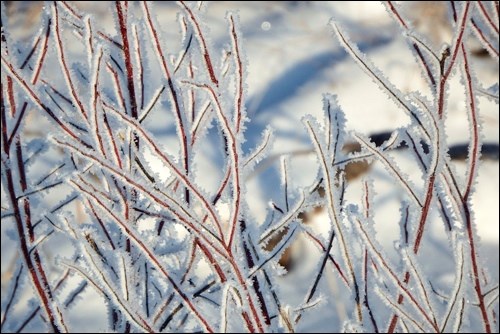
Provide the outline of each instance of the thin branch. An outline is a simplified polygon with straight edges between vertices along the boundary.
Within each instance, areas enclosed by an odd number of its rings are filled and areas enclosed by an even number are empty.
[[[435,88],[436,84],[436,79],[433,74],[430,66],[424,56],[418,44],[416,43],[412,43],[413,48],[418,57],[418,58],[426,73],[433,88]],[[391,13],[392,13],[395,20],[399,22],[402,28],[409,32],[410,27],[409,26],[400,14],[392,2],[393,1],[386,1],[387,4]],[[425,44],[421,43],[419,45],[423,45],[426,50],[430,52],[430,54],[435,56],[434,52],[428,48]]]
[[[189,174],[189,169],[188,136],[189,132],[186,131],[184,114],[183,111],[182,101],[179,95],[178,90],[175,86],[162,49],[160,44],[160,40],[156,29],[152,20],[147,2],[143,2],[143,7],[147,22],[148,29],[152,37],[157,56],[159,60],[167,82],[173,106],[179,138],[181,146],[181,153],[182,151],[181,159],[183,163],[184,173],[186,179]],[[185,192],[185,199],[188,204],[189,202],[189,187],[186,187]]]
[[[36,63],[35,68],[33,71],[33,75],[31,83],[33,84],[33,85],[37,83],[47,52],[48,48],[48,44],[51,28],[51,19],[49,18],[47,23],[47,27],[46,32],[43,43],[43,47],[39,54],[39,56]]]
[[[39,97],[27,83],[14,68],[12,64],[8,61],[4,55],[1,55],[2,63],[9,74],[11,74],[18,82],[28,94],[33,101],[42,109],[46,112],[48,116],[56,122],[59,127],[71,137],[79,142],[88,148],[92,148],[92,146],[84,141],[79,136],[69,129],[67,125],[57,117],[51,109],[43,103]]]
[[[218,86],[218,81],[215,75],[214,69],[210,55],[208,49],[206,40],[202,32],[200,24],[196,18],[192,10],[186,5],[184,1],[179,1],[180,5],[187,11],[188,17],[193,25],[195,29],[196,35],[200,43],[201,51],[202,51],[206,66],[208,72],[211,80],[214,85]]]
[[[20,264],[18,272],[12,284],[14,284],[10,295],[3,311],[3,314],[1,322],[1,327],[3,330],[3,326],[5,322],[8,318],[8,314],[12,305],[12,303],[15,297],[19,284],[19,280],[21,276],[24,266]]]
[[[69,69],[67,64],[65,55],[64,50],[64,44],[61,37],[61,31],[59,19],[58,6],[57,2],[54,2],[53,9],[53,14],[55,18],[55,31],[56,43],[55,43],[59,58],[60,65],[63,71],[62,71],[69,88],[70,93],[80,112],[85,120],[88,120],[88,115],[77,93],[77,90],[75,86],[71,77]]]
[[[231,40],[235,59],[236,67],[236,92],[235,111],[235,115],[236,133],[240,132],[243,110],[242,112],[243,104],[243,91],[244,87],[243,85],[244,79],[243,75],[244,75],[243,65],[241,57],[238,35],[236,31],[234,16],[230,13],[229,17],[231,36]]]
[[[355,225],[361,233],[361,235],[365,241],[369,251],[373,254],[376,261],[381,265],[393,280],[395,285],[406,295],[414,306],[424,318],[431,326],[431,327],[437,331],[440,330],[420,304],[415,297],[412,292],[406,285],[407,281],[401,282],[398,277],[393,270],[391,265],[386,261],[386,257],[384,257],[374,244],[373,241],[368,234],[362,222],[357,218],[352,219],[357,223]],[[398,304],[400,304],[399,301],[400,298],[398,298]],[[405,275],[408,277],[410,275]]]
[[[73,182],[76,186],[98,205],[102,209],[109,215],[122,230],[126,234],[129,239],[133,241],[155,267],[169,282],[172,287],[183,301],[183,303],[187,306],[208,332],[215,332],[191,300],[160,262],[154,253],[135,232],[132,231],[128,225],[120,219],[110,210],[96,197],[92,194],[87,192],[82,188]]]
[[[334,197],[335,192],[333,176],[331,175],[330,162],[327,162],[325,154],[311,123],[307,120],[305,124],[312,140],[321,165],[325,181],[325,187],[328,204],[329,215],[333,223],[333,228],[330,234],[329,240],[326,247],[326,251],[321,262],[320,270],[316,277],[315,282],[312,287],[313,289],[317,285],[320,279],[328,257],[328,255],[333,245],[333,241],[336,236],[338,240],[342,257],[347,269],[350,280],[349,284],[353,290],[355,298],[357,313],[356,313],[358,321],[362,321],[362,314],[361,305],[359,297],[359,289],[352,261],[352,256],[350,253],[343,227],[339,219],[339,214],[336,200]],[[307,301],[308,303],[314,294],[310,293]],[[312,288],[310,292],[314,292]]]
[[[167,156],[159,147],[155,142],[138,122],[123,114],[113,109],[108,109],[130,126],[131,129],[139,135],[141,139],[151,147],[153,152],[157,154],[157,155],[169,168],[182,182],[202,203],[205,209],[214,222],[219,233],[219,237],[223,240],[222,226],[221,228],[220,220],[215,212],[207,200],[184,173],[180,171],[178,167]]]
[[[466,228],[469,245],[473,276],[474,288],[478,299],[485,332],[491,333],[491,326],[487,309],[482,291],[479,272],[478,259],[474,237],[474,230],[472,224],[472,220],[469,205],[469,197],[472,191],[473,184],[476,177],[478,161],[480,152],[479,129],[475,92],[467,53],[465,46],[462,42],[461,47],[466,90],[467,94],[467,102],[469,106],[468,110],[470,114],[471,143],[470,142],[467,178],[467,184],[462,201],[466,218]]]
[[[115,1],[115,5],[117,13],[118,18],[119,30],[122,38],[123,48],[123,58],[125,63],[127,84],[128,92],[129,94],[130,112],[132,118],[137,119],[138,115],[136,95],[135,93],[134,74],[134,70],[132,62],[131,52],[129,44],[128,32],[127,17],[127,13],[124,13],[120,1]]]
[[[380,151],[363,138],[356,134],[354,134],[355,138],[365,147],[381,161],[386,167],[396,178],[403,186],[403,187],[408,193],[413,200],[421,207],[423,207],[423,205],[418,197],[413,190],[413,187],[408,184],[405,177],[402,176],[400,171],[396,168],[394,164],[389,161]]]
[[[451,303],[449,300],[446,315],[440,328],[440,332],[442,333],[446,330],[447,324],[452,314],[457,301],[459,297],[459,295],[463,281],[464,271],[464,251],[462,246],[458,254],[457,263],[460,265],[456,267],[458,271],[457,276],[455,279],[458,283],[455,284],[455,287],[451,295]]]

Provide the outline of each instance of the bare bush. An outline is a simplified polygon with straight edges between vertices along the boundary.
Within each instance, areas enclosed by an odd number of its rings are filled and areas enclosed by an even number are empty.
[[[30,322],[44,323],[48,332],[77,331],[68,317],[70,310],[81,307],[79,300],[89,288],[101,295],[102,302],[86,298],[86,304],[105,303],[109,318],[105,332],[207,331],[291,332],[300,329],[300,321],[321,304],[335,300],[347,309],[348,321],[328,324],[330,330],[361,331],[460,332],[464,327],[489,332],[495,331],[498,306],[498,283],[490,280],[481,265],[471,203],[481,152],[478,94],[484,95],[498,102],[498,89],[484,87],[476,80],[470,59],[470,39],[475,37],[498,62],[498,2],[451,2],[449,11],[454,40],[438,51],[417,34],[393,2],[386,2],[388,12],[400,27],[428,85],[430,94],[403,93],[361,52],[338,22],[330,21],[334,35],[349,54],[411,121],[378,147],[366,134],[346,131],[346,118],[334,95],[324,95],[324,118],[307,117],[302,119],[318,160],[320,175],[308,189],[289,188],[288,158],[281,159],[282,180],[275,185],[284,191],[284,206],[272,203],[265,223],[256,220],[249,205],[246,178],[267,154],[272,141],[272,131],[263,132],[262,143],[246,154],[242,149],[246,127],[246,63],[236,14],[227,14],[228,49],[217,50],[212,44],[203,17],[203,6],[179,2],[179,41],[173,42],[163,37],[151,3],[115,2],[113,15],[118,35],[110,35],[91,16],[83,15],[65,1],[46,5],[39,33],[29,46],[10,39],[8,25],[2,27],[2,224],[12,224],[19,255],[7,293],[2,294],[2,332],[23,331]],[[383,165],[401,194],[401,216],[389,222],[401,230],[393,257],[377,242],[374,180],[372,175],[346,183],[347,166],[363,161]],[[461,75],[470,133],[465,180],[457,173],[451,163],[445,130],[450,80]],[[306,292],[299,304],[289,304],[278,260],[300,235],[319,251],[305,284]],[[434,241],[425,239],[431,219],[433,224],[440,222],[450,241],[441,245],[452,257],[455,283],[445,291],[437,291],[421,252]],[[393,152],[404,145],[420,170],[421,185],[405,174]],[[319,206],[327,210],[328,235],[323,235],[303,222],[304,214]],[[149,119],[166,124],[175,124],[176,140],[160,141],[147,126]],[[328,270],[344,291],[335,296],[321,286]],[[355,202],[345,199],[345,192],[357,182],[364,194]],[[222,159],[209,159],[203,149],[205,142],[219,149]],[[222,171],[221,177],[204,174],[202,158]],[[29,305],[22,305],[21,290],[26,281],[34,299]],[[343,149],[355,140],[361,149],[349,154]],[[75,51],[86,58],[72,59]],[[206,177],[214,182],[199,182]]]

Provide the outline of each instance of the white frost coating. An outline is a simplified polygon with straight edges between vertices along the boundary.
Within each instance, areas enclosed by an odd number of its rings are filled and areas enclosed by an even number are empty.
[[[323,108],[325,115],[325,130],[327,149],[332,152],[333,158],[332,163],[341,159],[342,159],[342,147],[345,142],[346,128],[346,118],[344,113],[338,104],[337,97],[331,94],[323,94]]]
[[[333,20],[329,22],[340,42],[344,48],[367,74],[371,77],[376,84],[378,84],[381,90],[386,92],[389,97],[397,104],[402,107],[403,110],[410,115],[413,113],[412,107],[407,99],[401,91],[385,77],[383,73],[365,56],[350,39],[339,25],[338,23]]]
[[[262,140],[260,144],[251,152],[244,158],[242,166],[243,166],[245,173],[251,175],[252,172],[257,164],[265,159],[269,154],[272,149],[273,135],[273,131],[271,127],[266,127],[262,135]]]
[[[267,240],[272,238],[273,234],[278,233],[292,222],[297,216],[299,212],[303,207],[305,200],[304,192],[302,193],[300,198],[297,201],[293,208],[275,224],[271,227],[267,229],[262,233],[258,243],[262,242],[266,243]],[[271,204],[273,207],[272,209],[274,210],[274,204]]]
[[[178,3],[182,13],[175,18],[170,4],[107,4],[93,15],[81,14],[65,1],[50,7],[31,41],[17,37],[11,25],[10,9],[2,3],[2,120],[6,133],[2,133],[2,203],[2,236],[15,236],[2,250],[16,249],[23,257],[23,241],[36,268],[21,271],[22,291],[40,311],[24,330],[55,331],[48,315],[53,311],[65,320],[70,331],[82,329],[77,320],[99,304],[107,309],[110,321],[100,327],[107,332],[168,331],[258,331],[266,332],[328,330],[359,331],[478,331],[494,330],[490,310],[497,307],[495,283],[481,265],[473,204],[477,179],[482,135],[481,119],[487,119],[479,93],[498,104],[498,84],[478,82],[481,77],[469,38],[477,38],[497,61],[498,41],[488,15],[497,20],[495,3],[456,3],[456,24],[450,15],[454,38],[438,56],[428,45],[429,36],[414,33],[404,15],[398,18],[387,2],[389,13],[402,27],[402,35],[390,31],[389,47],[378,48],[365,27],[352,21],[348,28],[377,59],[369,60],[336,22],[331,25],[350,57],[334,51],[336,94],[323,94],[323,114],[307,109],[312,115],[303,118],[305,129],[295,129],[297,99],[302,108],[311,107],[301,91],[323,92],[315,83],[330,76],[310,71],[317,49],[297,48],[297,30],[281,31],[289,15],[298,15],[301,21],[320,7],[324,15],[337,5],[286,4],[286,16],[271,6],[256,16],[245,9],[241,25],[236,14],[218,15],[228,4],[215,4],[205,13],[205,3]],[[338,101],[348,110],[343,94],[369,104],[372,97],[355,77],[344,90],[343,67],[354,59],[412,121],[387,120],[387,134],[374,144],[375,134],[362,133],[363,112],[345,114]],[[250,102],[248,68],[278,102],[271,110],[285,115],[289,133],[299,135],[312,169],[303,168],[300,156],[278,152],[292,142],[283,140],[281,125],[264,112],[250,122],[244,106]],[[449,148],[450,123],[465,115],[467,110],[473,140],[463,175]],[[255,52],[271,63],[273,54],[287,54],[267,76],[278,75],[276,86],[266,84],[259,64],[249,67],[244,46],[253,60],[255,36],[265,29],[266,39]],[[9,293],[2,293],[2,331],[19,331],[25,311],[20,291],[13,299],[11,311],[6,312]],[[278,96],[296,70],[304,75],[294,96]],[[396,38],[407,40],[415,59],[406,60],[386,51],[400,51]],[[415,61],[422,71],[422,82],[404,71]],[[104,295],[104,300],[89,301],[86,286]],[[48,19],[51,23],[47,54],[41,59]],[[401,76],[407,76],[406,85],[395,85],[386,79]],[[366,167],[362,178],[350,177],[351,168]],[[295,177],[306,175],[311,181],[301,190]],[[138,119],[130,117],[132,99],[137,101]],[[59,263],[78,276],[65,279]],[[49,283],[34,290],[44,271]],[[128,75],[131,69],[135,94],[131,99]],[[416,91],[414,83],[427,84],[424,95]],[[124,15],[126,27],[118,25],[118,7]],[[127,31],[129,49],[124,51],[122,29]],[[362,148],[351,153],[345,151],[358,140]],[[366,107],[371,110],[391,109],[389,104]],[[374,65],[389,61],[385,74]],[[292,261],[285,263],[284,251],[291,251]],[[373,34],[380,35],[387,27],[378,25]],[[125,62],[127,51],[131,56],[131,68]],[[354,132],[347,133],[347,115]],[[379,162],[389,171],[389,176],[379,168]],[[33,48],[31,58],[19,69]],[[395,5],[403,14],[404,4]],[[480,307],[487,308],[485,320]],[[107,31],[112,21],[116,30]],[[26,101],[26,113],[19,112]],[[286,67],[293,61],[298,68]],[[318,22],[310,21],[312,31]],[[352,17],[344,10],[346,21]]]
[[[407,191],[409,197],[414,201],[420,206],[423,206],[421,201],[422,195],[414,191],[415,187],[412,182],[408,180],[408,176],[401,172],[393,158],[387,155],[385,155],[374,145],[370,142],[368,138],[364,138],[360,135],[354,133],[353,135],[358,141],[361,144],[370,152],[374,154],[384,165],[388,172],[394,175],[395,180],[399,182],[403,188]]]

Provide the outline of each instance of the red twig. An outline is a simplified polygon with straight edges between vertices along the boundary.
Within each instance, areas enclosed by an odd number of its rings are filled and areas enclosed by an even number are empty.
[[[15,160],[17,164],[19,180],[15,180],[12,168],[15,166],[11,160],[11,147],[7,146],[8,141],[6,112],[5,108],[4,87],[3,82],[0,87],[2,92],[0,97],[1,103],[2,133],[3,148],[6,160],[2,159],[6,180],[6,190],[13,211],[22,254],[24,262],[28,270],[30,279],[37,293],[46,315],[49,323],[53,331],[58,333],[65,330],[61,315],[52,304],[53,300],[50,287],[46,279],[37,251],[36,250],[34,259],[31,258],[30,251],[30,246],[34,241],[34,235],[33,228],[31,224],[31,217],[28,197],[24,198],[24,212],[20,209],[18,198],[16,191],[15,181],[19,181],[23,193],[27,188],[27,184],[21,145],[19,136],[17,137],[16,142]],[[14,115],[15,105],[13,91],[12,79],[8,76],[7,95],[7,99],[12,115]]]
[[[478,300],[485,331],[490,334],[491,328],[480,280],[480,272],[479,272],[476,247],[474,237],[474,231],[472,225],[472,218],[470,213],[469,204],[470,196],[476,174],[476,170],[479,158],[480,150],[478,117],[473,82],[467,53],[463,42],[461,48],[463,60],[463,66],[465,74],[466,86],[468,109],[470,113],[471,131],[471,138],[469,154],[469,166],[467,176],[467,184],[462,201],[466,219],[466,227],[470,250],[470,255],[472,266],[474,286]]]
[[[439,82],[438,97],[438,114],[441,119],[444,113],[445,93],[447,81],[451,73],[456,62],[456,60],[465,31],[468,19],[470,6],[470,2],[467,1],[458,23],[458,33],[456,39],[453,44],[453,48],[451,51],[451,56],[446,63],[443,63],[441,69],[442,75]],[[442,59],[443,62],[446,59]]]
[[[85,142],[80,139],[73,131],[69,129],[67,125],[60,120],[49,107],[44,104],[37,95],[26,82],[13,67],[13,66],[2,54],[2,61],[5,65],[8,71],[28,93],[31,99],[41,108],[47,113],[49,117],[53,119],[63,131],[71,137],[79,142],[86,147],[91,148],[91,146]]]
[[[328,253],[328,258],[332,263],[347,287],[349,287],[349,283],[342,270],[337,262],[329,252]],[[305,231],[306,235],[309,237],[320,247],[322,251],[326,253],[327,251],[326,247],[323,244],[320,239],[314,236],[311,232],[307,231]]]
[[[64,76],[68,85],[70,93],[79,110],[83,117],[87,120],[88,115],[80,99],[76,88],[73,83],[71,76],[66,60],[64,50],[64,45],[62,41],[61,34],[61,30],[59,24],[59,20],[58,5],[55,1],[53,7],[54,8],[55,26],[56,48],[58,52],[60,64],[62,68]]]
[[[197,245],[198,245],[200,249],[207,258],[208,259],[210,264],[212,265],[220,279],[221,283],[223,283],[227,281],[226,275],[211,252],[210,251],[204,244],[199,241],[197,241]]]
[[[433,148],[436,156],[433,159],[433,166],[430,172],[427,184],[426,194],[424,202],[422,206],[417,232],[413,246],[413,251],[416,255],[420,248],[421,242],[423,237],[424,229],[431,207],[434,191],[434,186],[436,179],[436,174],[439,158],[439,129],[434,118],[431,116],[433,118],[437,141]],[[439,85],[437,107],[438,108],[437,112],[441,120],[444,112],[445,93],[447,82],[453,68],[456,63],[456,59],[463,37],[467,21],[470,4],[471,3],[467,2],[460,18],[460,23],[458,27],[458,32],[450,59],[448,60],[447,67],[442,63],[440,83]],[[393,315],[388,330],[391,334],[395,329],[398,319],[398,315]],[[404,281],[406,284],[410,278],[410,273],[406,271]],[[404,296],[401,293],[398,298],[398,304],[402,304]],[[446,59],[442,59],[443,63]]]
[[[394,281],[395,285],[397,285],[400,290],[409,298],[411,302],[419,312],[431,326],[431,327],[437,331],[440,329],[437,326],[420,304],[412,292],[407,286],[410,276],[409,272],[406,273],[403,282],[401,282],[389,263],[385,259],[382,253],[379,251],[366,231],[365,228],[360,220],[356,218],[355,221],[358,228],[361,233],[361,235],[366,243],[370,252],[374,255],[376,259]],[[393,327],[392,320],[388,332],[393,332],[395,325]],[[402,300],[402,294],[398,297],[398,304],[401,304]],[[401,302],[399,302],[400,298]],[[396,320],[397,322],[397,315]]]
[[[186,178],[189,174],[189,164],[188,141],[187,134],[184,122],[184,118],[181,109],[181,103],[169,69],[163,52],[157,32],[152,20],[148,5],[144,1],[143,6],[147,21],[149,30],[153,39],[155,49],[167,81],[175,113],[177,127],[179,132],[181,147],[183,165]],[[189,202],[189,192],[186,187],[185,194],[185,199],[188,204]]]
[[[133,24],[133,29],[135,46],[136,56],[137,66],[139,70],[140,85],[141,89],[140,90],[141,94],[140,103],[140,109],[142,110],[144,107],[145,96],[144,75],[144,68],[142,58],[140,41],[137,30],[137,26]]]
[[[212,83],[218,86],[218,81],[215,75],[214,69],[207,45],[206,40],[203,34],[199,23],[191,9],[186,5],[184,1],[178,1],[181,5],[186,11],[190,20],[195,28],[196,34],[199,40],[206,66],[208,72]]]
[[[37,81],[41,71],[45,58],[48,48],[48,43],[50,34],[51,24],[51,20],[49,17],[47,24],[47,28],[45,36],[43,43],[43,47],[41,51],[40,52],[39,57],[36,63],[35,68],[33,71],[33,75],[32,84],[36,84]]]
[[[323,260],[321,269],[317,276],[317,280],[321,275],[322,271],[326,262],[328,253],[329,253],[333,245],[334,236],[336,236],[339,242],[342,258],[347,268],[349,277],[349,285],[353,290],[356,306],[356,315],[358,320],[362,321],[363,318],[359,294],[359,288],[353,264],[352,255],[348,246],[344,230],[339,219],[338,207],[336,205],[336,199],[334,199],[334,191],[335,187],[331,169],[330,168],[330,163],[326,161],[326,157],[322,147],[310,121],[306,121],[305,123],[320,161],[320,165],[324,174],[326,195],[327,199],[329,215],[333,223],[333,229],[331,233]]]
[[[126,71],[127,85],[129,96],[130,109],[130,113],[132,118],[137,119],[138,115],[137,108],[137,104],[135,92],[134,77],[134,71],[130,51],[128,35],[128,28],[127,24],[126,11],[124,14],[120,1],[116,1],[115,4],[117,11],[119,27],[123,45],[123,53]]]
[[[101,227],[113,250],[117,249],[116,248],[112,239],[108,231],[99,215],[97,213],[91,201],[87,200],[88,207],[90,207],[93,214],[96,219]]]
[[[108,109],[130,126],[130,128],[138,134],[142,140],[149,145],[153,151],[169,168],[182,182],[201,202],[204,208],[213,220],[219,233],[219,237],[223,239],[222,227],[221,226],[220,221],[214,210],[205,198],[197,188],[185,174],[181,172],[178,168],[164,152],[160,148],[142,127],[134,120],[129,118],[113,109]]]
[[[419,46],[415,42],[411,42],[412,46],[416,53],[427,75],[432,86],[435,87],[436,85],[436,79],[433,74],[430,66],[427,61],[424,57],[422,52]],[[403,28],[408,31],[409,30],[409,26],[399,13],[394,5],[391,1],[387,1],[390,10],[393,14],[394,18],[398,21]]]
[[[195,233],[208,243],[215,251],[225,257],[227,257],[227,254],[225,250],[218,247],[208,236],[213,236],[219,243],[222,241],[209,230],[205,230],[209,233],[201,233],[200,229],[193,223],[193,217],[187,212],[181,208],[178,202],[166,193],[161,193],[161,195],[156,190],[147,188],[143,185],[137,182],[132,178],[118,169],[93,154],[94,153],[87,152],[74,145],[55,139],[56,142],[60,145],[68,148],[85,158],[97,164],[112,174],[124,180],[125,183],[139,191],[148,197],[156,203],[171,212],[189,229]],[[161,198],[166,198],[170,202],[168,202]],[[203,228],[203,224],[199,226]]]
[[[79,14],[74,8],[69,5],[67,1],[60,1],[60,2],[66,9],[69,14],[75,18],[80,21],[83,19],[83,15]],[[97,34],[99,36],[105,40],[107,40],[120,49],[123,49],[123,45],[118,42],[106,34],[101,31],[98,31]],[[82,28],[77,26],[77,28]]]
[[[127,108],[125,100],[122,89],[121,90],[120,79],[118,73],[112,66],[109,62],[105,65],[110,73],[111,72],[113,80],[114,86],[120,105],[122,109],[125,114],[127,112]]]
[[[493,20],[484,6],[485,5],[481,2],[483,1],[477,1],[476,4],[478,5],[483,16],[489,24],[491,28],[495,31],[498,36],[499,33],[499,28],[498,26]]]
[[[232,256],[233,241],[236,233],[240,208],[241,193],[240,184],[239,156],[237,142],[228,120],[223,111],[217,96],[212,86],[202,85],[198,87],[207,89],[211,96],[217,111],[222,126],[227,137],[231,156],[233,180],[233,206],[231,214],[231,230],[228,243],[227,243],[226,248],[230,256],[230,261],[239,282],[245,291],[252,315],[257,326],[261,332],[264,331],[263,325],[253,301],[249,293],[248,288],[239,268],[238,265]]]
[[[102,201],[93,194],[88,192],[76,183],[72,183],[90,198],[106,212],[117,224],[122,229],[129,239],[133,241],[138,247],[142,251],[161,274],[168,280],[172,287],[183,301],[183,302],[191,311],[194,315],[202,324],[208,332],[213,333],[214,331],[211,326],[192,301],[182,290],[176,281],[174,280],[155,255],[153,251],[146,245],[142,239],[133,232],[126,222],[124,222],[117,217]]]
[[[115,137],[113,134],[113,132],[108,120],[106,112],[103,109],[103,121],[105,125],[108,134],[109,142],[112,142],[111,143],[113,150],[114,155],[119,168],[123,170],[123,165],[122,161],[118,147],[116,143]],[[102,104],[105,106],[109,108],[110,108],[107,104]]]
[[[207,90],[211,97],[214,106],[218,115],[224,132],[227,139],[230,152],[229,153],[231,157],[231,173],[233,177],[232,183],[233,187],[233,204],[230,221],[231,223],[230,237],[226,247],[231,254],[232,248],[237,228],[240,211],[241,194],[240,173],[240,157],[239,153],[238,142],[230,124],[223,110],[219,100],[218,95],[212,86],[192,83],[195,86]]]
[[[435,173],[437,172],[435,168],[431,173],[428,181],[426,195],[425,199],[424,204],[421,210],[420,220],[418,226],[414,244],[413,251],[416,255],[418,253],[421,242],[423,235],[425,224],[431,207],[434,191],[434,186],[436,177]]]
[[[483,43],[484,47],[491,53],[497,57],[499,57],[499,52],[488,39],[485,35],[481,28],[477,25],[474,19],[471,19],[471,22],[474,29],[474,31],[478,37]]]
[[[239,133],[242,119],[243,97],[243,91],[244,87],[243,84],[244,80],[243,75],[243,66],[240,53],[240,49],[238,37],[236,30],[234,19],[232,15],[230,15],[229,18],[231,33],[231,37],[236,66],[236,91],[235,112],[235,116],[236,132]]]
[[[95,73],[95,80],[92,84],[93,89],[92,94],[92,112],[94,127],[95,132],[97,141],[99,145],[99,149],[105,158],[107,157],[101,133],[99,126],[99,121],[97,105],[99,97],[99,78],[101,62],[103,54],[102,49],[99,49],[99,52],[97,58]]]
[[[264,332],[264,328],[258,312],[257,311],[256,307],[245,280],[239,268],[239,267],[234,258],[229,258],[230,262],[236,276],[238,282],[243,289],[247,300],[246,300],[249,305],[252,316],[260,332]]]

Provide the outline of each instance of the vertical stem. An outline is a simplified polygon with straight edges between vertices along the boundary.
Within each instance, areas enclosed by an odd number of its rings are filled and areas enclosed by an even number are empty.
[[[35,238],[34,237],[29,207],[28,197],[24,197],[24,218],[20,207],[15,185],[15,179],[12,168],[14,164],[10,157],[11,153],[11,148],[8,144],[7,124],[4,95],[4,87],[2,83],[0,96],[1,104],[2,134],[3,147],[6,160],[2,159],[4,166],[7,186],[6,186],[9,199],[11,203],[16,223],[16,227],[20,243],[21,252],[25,264],[28,270],[30,279],[37,293],[50,325],[54,332],[59,333],[65,329],[61,316],[57,310],[52,305],[53,299],[51,289],[45,276],[37,250],[35,253],[35,261],[31,258],[29,249]],[[18,166],[18,170],[16,174],[19,178],[20,185],[23,192],[27,189],[27,184],[22,155],[22,148],[19,135],[16,139],[16,158]],[[14,115],[15,105],[13,90],[12,79],[8,77],[7,93],[9,97],[10,109]],[[25,238],[28,234],[29,239]]]
[[[179,135],[180,139],[181,149],[182,154],[181,158],[183,162],[184,171],[186,176],[189,176],[189,160],[187,132],[185,127],[183,114],[181,110],[181,105],[180,100],[164,55],[164,53],[161,47],[158,34],[152,20],[148,5],[145,1],[143,5],[148,27],[152,38],[153,38],[153,45],[156,50],[156,54],[159,60],[167,82],[171,97]],[[186,186],[185,191],[185,199],[188,204],[189,202],[189,191]]]
[[[126,19],[127,13],[124,13],[121,5],[119,0],[115,2],[116,10],[117,8],[118,21],[123,44],[123,52],[126,70],[127,85],[129,94],[130,114],[132,118],[137,119],[138,115],[137,109],[137,105],[135,93],[134,76],[134,72],[130,50],[128,35],[127,17]]]
[[[474,91],[467,53],[463,42],[461,48],[463,59],[463,64],[466,80],[467,101],[469,104],[469,108],[471,124],[471,146],[469,160],[469,164],[466,189],[462,201],[463,208],[464,210],[467,234],[470,250],[470,255],[472,266],[474,287],[477,296],[485,330],[487,333],[491,333],[491,327],[480,281],[480,275],[478,266],[477,253],[474,238],[474,231],[472,225],[472,219],[469,204],[470,196],[474,180],[475,180],[477,164],[480,152],[479,133],[479,127],[477,119],[477,109]]]
[[[359,288],[353,265],[341,223],[340,223],[334,197],[334,186],[330,169],[323,150],[315,132],[314,131],[310,122],[306,121],[306,125],[311,137],[320,161],[320,164],[323,170],[325,182],[325,186],[327,197],[329,214],[333,223],[333,229],[326,250],[321,268],[322,271],[327,260],[328,256],[333,244],[334,236],[337,235],[341,252],[350,277],[350,285],[352,286],[355,297],[356,309],[357,311],[356,316],[359,321],[363,320],[359,292]]]

